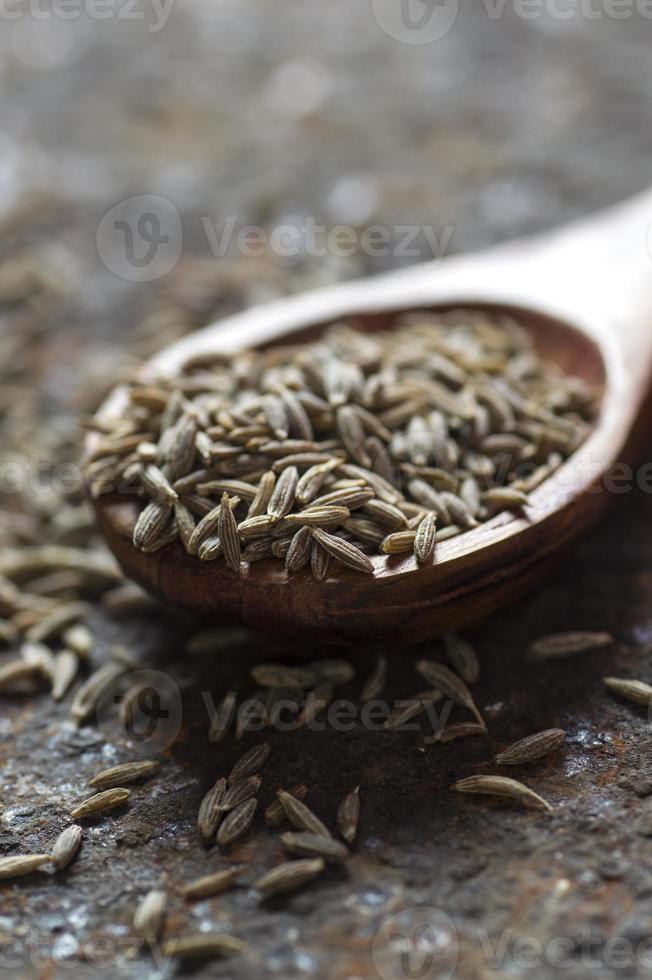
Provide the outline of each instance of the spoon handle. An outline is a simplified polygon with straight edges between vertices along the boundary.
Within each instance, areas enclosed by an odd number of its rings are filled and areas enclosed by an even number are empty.
[[[578,312],[598,309],[618,326],[629,333],[637,345],[645,345],[652,337],[652,231],[652,192],[648,191],[627,202],[566,227],[541,242],[544,250],[543,256],[551,271],[557,270],[557,281],[549,283],[550,288],[580,305]]]
[[[529,308],[578,325],[602,345],[615,346],[621,360],[643,385],[652,371],[652,190],[629,201],[536,238],[512,241],[477,254],[457,256],[282,299],[227,317],[188,336],[160,353],[152,362],[156,370],[172,374],[184,360],[218,346],[225,353],[241,349],[244,337],[248,346],[280,340],[298,328],[305,328],[359,312],[371,313],[438,304],[496,303]]]

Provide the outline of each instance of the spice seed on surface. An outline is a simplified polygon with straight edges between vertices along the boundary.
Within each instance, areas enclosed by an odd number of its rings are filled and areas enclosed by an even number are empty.
[[[350,855],[348,849],[341,843],[331,838],[327,838],[322,835],[303,832],[285,832],[279,837],[283,847],[292,852],[303,856],[323,858],[327,862],[340,863],[347,860]]]
[[[468,689],[462,680],[455,675],[450,669],[443,665],[430,660],[419,660],[416,665],[417,669],[427,681],[431,685],[440,691],[443,696],[469,709],[474,715],[479,724],[484,724],[482,717]]]
[[[265,896],[270,896],[296,890],[322,873],[326,866],[324,860],[320,858],[286,862],[272,869],[259,878],[253,887]]]
[[[323,822],[313,813],[307,805],[283,790],[279,790],[277,795],[283,806],[287,817],[289,821],[295,829],[328,837],[332,836],[330,832]]]
[[[579,654],[603,648],[614,644],[614,639],[611,634],[604,632],[576,631],[548,635],[535,640],[530,646],[530,652],[533,657],[546,660]]]
[[[90,780],[88,786],[102,790],[122,786],[148,777],[158,770],[159,764],[154,761],[142,760],[144,761],[128,762],[114,766],[99,773]]]
[[[221,823],[217,832],[217,844],[226,847],[244,835],[250,829],[258,804],[257,798],[250,798],[230,811]]]
[[[357,834],[360,809],[360,802],[359,787],[356,787],[353,791],[346,795],[341,802],[338,808],[336,820],[339,832],[350,846],[353,842]]]
[[[510,778],[498,776],[487,776],[477,775],[461,779],[453,784],[452,789],[458,792],[474,794],[484,794],[515,799],[525,803],[530,803],[552,812],[553,807],[544,799],[522,783]]]
[[[162,889],[152,889],[145,897],[138,906],[135,913],[133,923],[135,932],[145,941],[152,944],[156,941],[162,929],[167,905],[167,893]]]
[[[285,809],[280,799],[276,798],[266,809],[264,815],[266,824],[272,827],[280,825],[287,819]],[[308,794],[308,787],[303,784],[299,784],[287,790],[288,794],[293,796],[302,802]]]
[[[228,934],[206,932],[178,937],[167,940],[162,947],[162,952],[165,957],[171,957],[179,959],[204,959],[219,956],[228,956],[243,953],[249,948],[246,943]]]
[[[25,875],[30,873],[52,860],[50,854],[31,854],[27,855],[20,855],[5,857],[0,857],[0,880],[8,879]]]
[[[496,756],[496,763],[503,765],[517,765],[537,760],[554,751],[562,745],[565,739],[565,732],[561,729],[549,729],[526,737],[511,745]]]
[[[652,705],[652,686],[640,681],[636,680],[611,677],[604,677],[603,682],[610,690],[628,700],[641,705],[646,706]]]
[[[130,796],[130,791],[124,788],[112,788],[95,795],[86,800],[71,811],[71,815],[73,819],[83,818],[101,815],[123,805],[127,802]]]
[[[485,725],[474,722],[461,722],[446,727],[434,735],[424,739],[424,743],[431,744],[439,742],[444,744],[455,740],[459,738],[488,734]]]
[[[256,775],[246,777],[236,782],[229,787],[222,801],[219,805],[219,809],[223,812],[228,812],[246,801],[257,794],[262,781],[260,776]]]
[[[208,738],[211,743],[218,743],[227,735],[231,728],[237,712],[237,701],[238,697],[237,692],[233,691],[227,693],[220,703],[213,717],[212,716],[208,734]]]
[[[247,752],[237,761],[228,777],[227,783],[230,785],[247,776],[254,775],[262,769],[266,762],[271,752],[271,747],[269,743],[261,743]]]
[[[181,890],[184,897],[189,901],[199,900],[219,894],[229,888],[245,870],[245,865],[227,868],[199,878],[183,886]]]
[[[198,814],[197,827],[200,835],[205,842],[211,841],[223,816],[220,805],[225,795],[227,787],[227,782],[225,778],[220,778],[206,794],[201,803]]]
[[[57,870],[62,870],[70,864],[75,856],[81,844],[83,832],[82,827],[78,825],[71,825],[60,834],[52,848],[52,860]]]

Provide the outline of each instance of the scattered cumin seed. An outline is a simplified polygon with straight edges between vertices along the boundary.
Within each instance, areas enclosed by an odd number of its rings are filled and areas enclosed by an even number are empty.
[[[257,775],[252,775],[240,779],[229,787],[223,799],[219,805],[219,809],[224,813],[233,809],[257,794],[262,781],[261,777]]]
[[[210,742],[216,743],[222,740],[228,733],[231,728],[237,712],[237,692],[233,691],[227,693],[220,703],[215,714],[211,719],[208,736]]]
[[[521,782],[507,777],[486,775],[475,775],[458,780],[453,785],[452,789],[460,793],[483,794],[512,798],[525,803],[531,803],[552,812],[553,808],[547,801]]]
[[[203,799],[199,809],[197,824],[199,834],[205,842],[212,841],[222,817],[220,805],[226,793],[227,783],[225,778],[220,778],[206,794]]]
[[[102,607],[113,617],[118,617],[140,611],[146,611],[156,608],[156,601],[139,586],[132,582],[128,582],[104,593],[102,597]]]
[[[139,904],[134,915],[133,925],[135,931],[143,940],[151,945],[155,943],[163,927],[167,905],[167,894],[165,890],[156,888],[150,891]]]
[[[281,803],[289,821],[295,829],[329,838],[333,836],[325,825],[312,811],[305,803],[283,790],[278,790],[277,796]]]
[[[0,857],[0,880],[4,880],[29,874],[52,860],[50,854],[30,854],[28,855],[20,855],[5,857]]]
[[[254,884],[254,888],[266,896],[270,896],[296,890],[322,873],[326,865],[322,858],[286,862],[275,867],[260,877]]]
[[[353,791],[346,795],[341,802],[338,808],[336,820],[339,832],[350,846],[353,842],[357,834],[360,809],[360,802],[359,787],[356,787]]]
[[[602,677],[603,682],[610,690],[630,701],[644,706],[648,706],[652,705],[652,686],[638,680],[610,677]]]
[[[439,742],[444,744],[460,738],[471,736],[484,735],[488,734],[485,725],[474,722],[462,722],[448,726],[431,736],[424,739],[424,744],[431,744]]]
[[[248,948],[247,944],[233,936],[227,934],[206,932],[178,937],[170,939],[163,943],[162,952],[164,956],[181,959],[204,959],[217,956],[229,956],[244,953]]]
[[[281,800],[277,798],[267,807],[264,814],[265,822],[272,827],[282,824],[286,818],[286,812]],[[287,793],[299,800],[303,801],[307,795],[309,789],[303,784],[299,784],[290,788]]]
[[[350,855],[348,849],[342,844],[332,838],[327,838],[322,835],[305,832],[286,832],[280,835],[280,842],[286,850],[302,856],[322,858],[326,862],[340,863],[347,860]]]
[[[271,747],[269,743],[260,743],[248,751],[237,761],[228,777],[227,783],[230,785],[248,776],[256,774],[265,764],[271,752]]]
[[[226,890],[238,879],[245,869],[244,865],[230,867],[199,878],[182,887],[181,892],[186,900],[193,901],[211,897],[221,893]]]
[[[82,827],[78,825],[70,825],[58,836],[52,849],[52,862],[57,870],[63,870],[71,863],[80,847],[83,833]]]
[[[99,793],[89,798],[80,804],[71,811],[71,815],[73,819],[91,817],[103,814],[121,806],[128,801],[130,794],[129,789],[116,787]]]
[[[233,843],[247,832],[253,822],[258,803],[257,798],[250,798],[230,811],[220,824],[217,833],[217,842],[221,847],[225,847]]]
[[[70,714],[73,720],[79,723],[86,721],[95,711],[100,699],[116,682],[127,670],[126,666],[120,663],[108,662],[91,674],[78,690],[73,699],[70,709]]]
[[[553,634],[539,638],[530,645],[530,652],[535,658],[544,660],[580,654],[612,645],[615,641],[612,635],[606,632],[574,631]]]
[[[78,671],[79,663],[79,659],[77,654],[71,650],[65,649],[56,655],[54,662],[54,670],[52,680],[52,696],[55,701],[60,701],[65,695],[74,681]]]
[[[444,665],[428,660],[419,660],[416,665],[417,669],[432,686],[440,691],[442,695],[469,709],[474,715],[479,724],[485,725],[482,717],[468,689],[462,680],[455,675],[451,670]]]
[[[0,667],[0,691],[10,690],[25,681],[34,682],[42,682],[45,680],[41,664],[26,661],[22,659],[18,659],[7,662]]]
[[[147,760],[123,763],[102,771],[93,777],[89,782],[89,786],[102,790],[123,786],[148,777],[158,770],[159,766],[158,762]]]
[[[396,703],[396,706],[389,714],[382,725],[385,730],[396,730],[424,711],[427,703],[433,703],[441,699],[442,695],[437,689],[431,691],[421,692],[411,697],[400,700]]]
[[[45,680],[51,683],[53,679],[55,662],[51,652],[48,647],[41,643],[33,642],[24,642],[20,648],[20,654],[23,661],[32,666],[40,673]]]
[[[89,604],[81,601],[75,601],[59,606],[33,626],[27,630],[25,637],[28,642],[43,642],[59,635],[71,625],[88,614],[90,610]]]
[[[503,765],[516,765],[530,762],[538,759],[558,749],[563,743],[565,739],[565,732],[561,729],[549,729],[526,737],[511,745],[496,756],[496,763]]]

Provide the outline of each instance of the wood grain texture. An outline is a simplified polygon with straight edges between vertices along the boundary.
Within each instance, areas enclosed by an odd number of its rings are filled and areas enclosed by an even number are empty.
[[[226,352],[293,339],[310,339],[331,322],[345,316],[360,330],[386,329],[404,311],[469,305],[511,312],[527,328],[540,352],[566,370],[602,387],[603,394],[597,427],[583,447],[532,495],[523,515],[506,513],[437,547],[433,564],[418,566],[413,557],[373,557],[374,577],[359,575],[332,562],[325,582],[316,583],[308,570],[291,574],[272,559],[247,566],[239,579],[221,562],[202,565],[175,544],[152,555],[142,555],[129,542],[139,506],[132,498],[102,497],[94,503],[101,532],[127,574],[159,597],[224,621],[241,621],[272,632],[307,635],[335,643],[360,638],[417,641],[442,631],[464,627],[519,597],[548,574],[576,539],[600,518],[612,497],[603,487],[604,477],[614,463],[631,463],[636,457],[638,440],[652,419],[649,395],[652,370],[652,265],[645,236],[652,216],[652,195],[647,195],[595,218],[530,242],[518,242],[434,268],[429,265],[275,302],[235,316],[190,335],[155,357],[144,373],[172,375],[188,359],[210,349]],[[107,418],[121,413],[127,394],[118,388],[102,408]]]

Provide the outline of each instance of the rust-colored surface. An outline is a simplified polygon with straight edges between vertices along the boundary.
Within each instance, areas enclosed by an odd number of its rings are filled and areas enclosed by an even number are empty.
[[[453,225],[455,251],[549,225],[637,190],[648,178],[649,21],[590,20],[529,22],[508,13],[497,21],[465,9],[450,36],[431,47],[392,42],[370,20],[367,4],[274,1],[241,11],[229,3],[175,7],[165,28],[154,34],[138,21],[3,23],[1,38],[7,202],[1,254],[17,248],[53,265],[70,290],[57,304],[24,314],[43,323],[29,352],[45,416],[87,410],[78,388],[118,364],[124,348],[144,354],[209,317],[290,290],[430,256],[276,259],[233,256],[212,263],[200,216],[276,225],[303,211],[333,225],[355,207],[362,223]],[[250,692],[247,669],[258,660],[316,657],[318,649],[247,634],[214,657],[187,657],[183,643],[198,624],[165,609],[117,620],[96,608],[90,621],[98,639],[92,660],[102,662],[111,643],[124,643],[143,664],[173,676],[182,694],[181,727],[162,754],[160,775],[134,789],[128,809],[87,824],[82,849],[69,871],[55,877],[48,870],[0,887],[0,972],[2,976],[100,978],[157,976],[160,965],[134,942],[131,925],[136,902],[165,874],[171,894],[166,936],[218,927],[249,941],[250,956],[191,968],[199,977],[395,980],[420,971],[418,958],[404,965],[386,937],[392,915],[407,935],[428,924],[453,939],[423,977],[492,978],[646,976],[652,968],[652,776],[649,717],[603,690],[603,673],[652,679],[652,540],[649,493],[622,494],[603,527],[578,547],[554,581],[472,633],[483,664],[475,699],[488,721],[490,738],[424,747],[422,732],[332,731],[267,732],[273,748],[260,796],[265,806],[278,786],[307,782],[310,803],[331,827],[342,795],[358,783],[363,801],[359,836],[350,862],[294,896],[261,904],[250,883],[282,856],[277,839],[258,816],[252,833],[225,856],[199,843],[194,824],[201,795],[259,735],[209,744],[204,691],[216,699],[233,685]],[[67,709],[44,696],[1,699],[0,854],[49,848],[96,771],[142,752],[141,743],[126,744],[116,721],[72,729]],[[169,277],[136,286],[114,276],[98,259],[94,244],[98,220],[120,198],[145,191],[172,199],[184,216],[184,258]],[[492,754],[511,740],[550,725],[569,733],[563,752],[514,773],[553,803],[554,815],[448,792],[455,778],[492,769]],[[554,664],[534,665],[525,658],[527,643],[542,632],[582,628],[611,630],[615,648]],[[250,865],[239,888],[189,907],[176,886],[228,861]],[[392,647],[387,696],[393,701],[423,687],[412,665],[420,650]],[[337,694],[353,702],[379,649],[350,651],[358,676]],[[50,30],[45,48],[34,47],[35,30]]]

